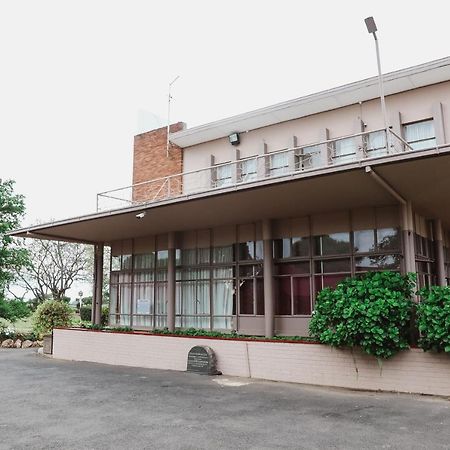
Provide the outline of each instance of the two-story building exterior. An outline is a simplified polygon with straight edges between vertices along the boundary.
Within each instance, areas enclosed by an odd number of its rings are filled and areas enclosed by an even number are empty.
[[[388,121],[386,130],[380,106],[378,78],[372,78],[193,128],[180,123],[171,126],[169,148],[165,128],[135,136],[133,185],[97,195],[98,212],[85,216],[15,231],[16,236],[66,240],[96,244],[96,322],[100,319],[102,261],[104,245],[111,246],[110,325],[140,329],[193,327],[260,335],[306,335],[317,292],[349,276],[375,269],[417,273],[418,285],[447,284],[450,276],[450,57],[384,75]]]

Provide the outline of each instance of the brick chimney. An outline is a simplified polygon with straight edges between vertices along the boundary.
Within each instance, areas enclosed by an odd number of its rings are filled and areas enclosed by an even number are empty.
[[[134,136],[134,143],[133,172],[133,185],[139,183],[157,179],[181,173],[183,169],[183,149],[171,143],[169,149],[169,154],[167,157],[166,141],[167,143],[167,127],[163,127]],[[144,184],[133,188],[133,201],[149,201],[166,197],[181,192],[181,182],[176,179],[182,177],[175,177],[171,182],[170,186],[162,181],[149,183]],[[185,129],[186,125],[183,121],[170,125],[170,133],[174,133],[181,130]]]

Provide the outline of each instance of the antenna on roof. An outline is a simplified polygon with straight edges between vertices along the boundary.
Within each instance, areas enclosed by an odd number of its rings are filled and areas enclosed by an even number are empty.
[[[168,105],[167,126],[167,131],[166,152],[166,156],[169,157],[170,139],[170,116],[171,98],[172,100],[171,92],[171,88],[174,83],[178,80],[180,76],[178,75],[169,83],[168,88]]]

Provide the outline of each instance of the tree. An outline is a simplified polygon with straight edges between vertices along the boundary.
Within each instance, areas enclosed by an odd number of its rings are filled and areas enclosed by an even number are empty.
[[[24,215],[25,211],[24,200],[24,196],[14,193],[14,181],[10,180],[0,181],[0,299],[5,299],[5,292],[14,280],[16,275],[28,262],[27,254],[26,250],[16,245],[13,240],[7,233],[19,227],[20,220]]]
[[[34,240],[28,243],[27,248],[30,259],[30,264],[22,269],[18,274],[19,282],[22,287],[31,292],[39,304],[50,298],[54,300],[61,301],[67,300],[66,293],[75,281],[84,281],[89,280],[89,276],[86,271],[89,265],[89,256],[85,245],[65,242],[45,240]]]
[[[0,299],[0,319],[4,319],[13,323],[20,319],[27,317],[32,313],[27,303],[20,300],[8,300]]]

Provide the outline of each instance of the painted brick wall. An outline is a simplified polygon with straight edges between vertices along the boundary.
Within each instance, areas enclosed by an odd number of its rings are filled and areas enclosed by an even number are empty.
[[[167,138],[167,128],[164,127],[147,132],[135,136],[134,141],[133,176],[133,184],[139,183],[181,173],[183,170],[183,152],[181,148],[173,144],[170,147],[169,156],[167,156],[166,140]],[[146,201],[165,198],[171,196],[181,193],[181,176],[180,179],[174,178],[169,182],[157,181],[150,183],[137,186],[133,188],[133,201]],[[181,122],[170,125],[170,132],[173,133],[181,130],[185,128],[185,124]]]
[[[148,368],[185,371],[188,352],[194,345],[205,345],[211,347],[217,355],[218,368],[225,375],[280,381],[357,389],[405,392],[450,396],[450,357],[446,355],[437,355],[414,349],[402,352],[390,360],[383,362],[381,369],[374,358],[360,353],[334,349],[322,345],[310,344],[220,340],[113,333],[56,329],[54,333],[53,353],[55,358]]]

